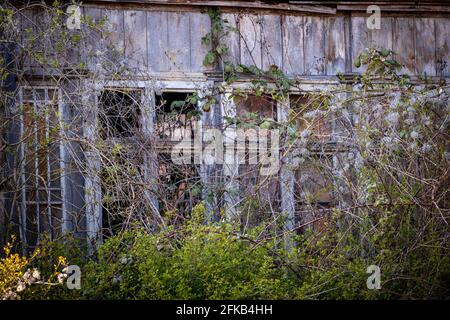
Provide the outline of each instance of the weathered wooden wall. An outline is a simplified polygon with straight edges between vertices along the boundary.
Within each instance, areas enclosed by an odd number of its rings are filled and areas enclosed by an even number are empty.
[[[416,15],[409,13],[382,14],[380,30],[369,30],[366,25],[367,14],[356,12],[339,12],[335,15],[308,15],[271,13],[263,12],[240,13],[236,11],[222,14],[232,27],[236,27],[241,33],[232,32],[223,40],[228,46],[230,50],[228,59],[236,63],[253,64],[265,69],[272,64],[279,66],[289,75],[322,76],[333,75],[339,73],[360,72],[362,68],[355,68],[353,62],[358,53],[368,47],[382,47],[394,50],[397,54],[397,59],[405,66],[403,72],[412,75],[449,76],[450,19],[448,14],[431,13]],[[106,31],[101,34],[94,32],[90,34],[84,54],[89,66],[93,68],[98,60],[96,57],[102,52],[108,53],[112,44],[118,49],[119,55],[131,67],[143,72],[158,73],[200,73],[210,70],[201,64],[205,54],[211,48],[201,43],[201,39],[210,29],[210,21],[207,13],[197,11],[158,9],[147,6],[129,8],[125,7],[101,6],[87,6],[83,8],[83,13],[97,21],[107,16]],[[38,21],[35,17],[23,21],[23,28],[29,26],[30,21]],[[45,20],[39,20],[40,24]]]
[[[356,73],[363,70],[354,66],[355,57],[367,47],[384,47],[396,52],[397,58],[404,66],[403,72],[412,75],[443,76],[449,77],[450,15],[442,13],[400,13],[382,14],[381,30],[369,30],[366,26],[367,15],[359,12],[339,12],[333,15],[305,14],[263,11],[242,12],[227,10],[221,16],[240,32],[231,32],[223,41],[229,48],[227,59],[235,63],[254,64],[264,69],[275,63],[291,77],[304,76],[319,79],[306,84],[306,91],[312,91],[324,87],[319,84],[322,78],[332,77],[339,73]],[[215,70],[202,64],[204,56],[211,48],[201,43],[201,38],[210,31],[211,25],[208,15],[197,8],[182,9],[147,6],[116,6],[105,4],[101,6],[86,5],[82,13],[98,22],[107,17],[106,31],[90,31],[87,41],[79,52],[69,50],[66,59],[83,59],[91,71],[98,70],[98,63],[105,60],[101,56],[113,57],[112,46],[116,48],[116,58],[132,69],[123,79],[144,76],[146,82],[154,76],[162,82],[174,76],[188,82],[195,75]],[[68,158],[67,196],[69,205],[67,210],[74,218],[69,221],[71,229],[77,230],[88,229],[93,223],[88,219],[96,209],[91,208],[95,202],[89,198],[89,187],[93,182],[73,169]],[[217,166],[211,165],[201,165],[201,177],[208,190],[212,190],[217,182],[214,177],[222,173],[225,187],[224,202],[235,204],[238,197],[232,191],[237,189],[236,178],[238,168],[232,160],[232,165]],[[283,166],[280,176],[281,209],[286,212],[294,213],[294,178]],[[205,126],[220,126],[223,115],[234,115],[236,110],[227,98],[228,91],[209,115],[202,115]],[[21,17],[22,28],[45,29],[46,19],[35,8]],[[81,160],[85,155],[78,145],[74,145],[70,157],[79,156]],[[44,50],[45,45],[52,46],[50,38],[36,46],[44,52],[49,51],[47,58],[51,58],[51,50]],[[63,92],[68,93],[76,90],[67,86]],[[68,107],[74,102],[67,98],[64,102]],[[216,208],[209,206],[207,212],[213,214]],[[27,32],[23,32],[24,40],[32,35]],[[34,64],[28,59],[26,69]],[[232,137],[232,132],[227,132],[227,137]],[[73,119],[77,115],[65,115]],[[289,221],[293,223],[292,215]],[[281,115],[278,120],[283,121]]]

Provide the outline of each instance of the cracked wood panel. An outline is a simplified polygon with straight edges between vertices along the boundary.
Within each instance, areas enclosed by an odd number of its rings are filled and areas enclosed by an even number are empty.
[[[83,12],[85,16],[95,27],[89,29],[84,23],[82,26],[82,30],[86,35],[86,40],[85,52],[82,53],[83,57],[82,58],[86,63],[88,68],[91,70],[95,70],[97,64],[101,62],[101,51],[104,50],[103,46],[103,42],[101,29],[100,25],[103,16],[101,8],[93,7],[84,7]]]
[[[167,12],[168,17],[167,21],[169,30],[168,35],[168,45],[167,50],[168,62],[168,70],[175,72],[184,72],[189,71],[191,52],[192,49],[190,43],[190,23],[189,14],[185,12]],[[196,51],[199,48],[195,48]]]
[[[351,46],[352,70],[354,72],[362,72],[366,70],[365,66],[361,66],[357,68],[355,67],[354,63],[359,54],[367,48],[370,40],[370,31],[367,27],[366,22],[366,17],[356,16],[351,16],[351,37],[352,41]]]
[[[325,18],[326,28],[327,34],[326,32],[325,44],[326,62],[325,70],[327,75],[334,75],[345,72],[346,48],[346,39],[345,35],[347,31],[345,28],[345,16],[334,16]]]
[[[305,75],[325,75],[325,32],[326,34],[325,17],[320,17],[304,16],[304,39],[305,43],[304,47],[305,69]]]
[[[273,64],[281,68],[289,75],[334,75],[353,64],[357,55],[370,46],[392,49],[396,54],[396,58],[404,67],[401,71],[407,74],[448,75],[449,20],[445,17],[419,17],[411,15],[382,15],[381,29],[369,30],[366,24],[367,15],[355,13],[348,17],[344,15],[326,16],[300,15],[279,15],[272,13],[234,13],[227,12],[221,14],[231,27],[237,28],[239,32],[232,31],[221,40],[230,49],[225,58],[235,63],[241,63],[267,69]],[[201,38],[210,31],[210,23],[208,15],[199,11],[195,12],[186,12],[160,11],[87,6],[83,8],[85,14],[99,22],[103,16],[107,18],[106,31],[89,30],[86,47],[82,49],[83,60],[87,62],[89,69],[95,69],[103,53],[117,61],[125,60],[132,70],[143,72],[204,72],[212,69],[203,66],[203,58],[211,47],[201,44]],[[31,28],[31,35],[25,31],[21,34],[23,39],[28,38],[36,32],[36,21],[42,21],[41,14],[35,8],[21,17],[22,29]],[[24,65],[38,67],[36,63],[28,59]],[[77,61],[76,57],[72,58],[69,54],[64,56],[64,60]],[[45,41],[36,45],[37,51],[41,51]],[[360,72],[364,69],[351,66],[351,71]],[[112,46],[118,50],[114,54],[111,50]]]
[[[124,10],[116,9],[106,9],[101,12],[106,16],[106,45],[108,49],[114,49],[120,58],[124,57],[125,42],[124,35]]]
[[[29,42],[37,35],[34,18],[38,10],[34,8],[28,8],[23,10],[20,17],[21,19],[21,27],[22,31],[21,36],[22,45],[26,50],[30,48]],[[24,59],[24,65],[28,68],[32,67],[36,64],[33,58],[26,51]]]
[[[384,48],[392,50],[393,48],[393,18],[388,16],[381,16],[380,29],[369,29],[367,26],[367,16],[352,16],[351,19],[351,33],[352,45],[351,43],[352,53],[351,55],[353,64],[356,58],[367,48],[372,47],[377,49]],[[361,72],[366,70],[365,65],[357,68],[353,65],[352,68],[353,72]]]
[[[148,59],[149,67],[150,71],[159,72],[168,70],[168,60],[167,56],[168,40],[168,24],[167,26],[168,12],[160,12],[148,11],[147,14],[147,27],[148,33],[147,37],[148,47]]]
[[[232,62],[234,64],[240,63],[240,36],[238,31],[239,29],[239,15],[236,13],[222,13],[222,18],[225,22],[226,26],[229,26],[226,30],[227,34],[220,40],[228,49],[228,51],[223,60]]]

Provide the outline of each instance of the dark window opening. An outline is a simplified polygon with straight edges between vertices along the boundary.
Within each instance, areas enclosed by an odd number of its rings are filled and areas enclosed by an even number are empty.
[[[271,97],[263,95],[261,96],[252,95],[248,95],[243,97],[237,96],[233,99],[236,105],[237,117],[241,120],[248,120],[253,117],[256,121],[265,119],[270,118],[276,121],[277,119],[277,111],[276,102]]]
[[[133,221],[137,215],[140,203],[138,194],[140,189],[134,186],[141,184],[143,159],[135,145],[135,139],[141,127],[141,111],[140,107],[142,95],[142,91],[137,89],[131,90],[119,88],[103,90],[99,99],[99,133],[101,138],[107,141],[112,148],[104,152],[111,152],[108,156],[108,161],[103,164],[100,172],[102,196],[102,219],[103,235],[107,237],[117,234],[129,223]],[[119,147],[115,149],[116,142]]]
[[[140,118],[140,108],[141,92],[137,90],[124,91],[120,90],[109,89],[104,91],[103,91],[100,97],[100,104],[99,117],[101,125],[100,130],[102,138],[111,138],[130,137],[136,134],[140,127],[139,116]]]
[[[146,199],[144,195],[145,189],[142,188],[144,167],[142,156],[136,148],[131,144],[124,144],[123,149],[119,154],[109,155],[109,161],[102,166],[102,170],[100,174],[101,181],[102,201],[102,213],[103,235],[107,237],[118,234],[123,229],[138,219],[140,214],[145,208],[145,203]]]
[[[161,140],[168,141],[179,141],[185,138],[193,138],[196,125],[200,113],[197,109],[195,100],[192,93],[182,92],[165,92],[160,95],[155,95],[156,115],[156,129],[157,135]]]
[[[235,97],[236,110],[238,125],[238,129],[245,131],[245,146],[237,146],[245,150],[238,150],[240,153],[239,176],[239,189],[241,193],[249,196],[242,211],[243,215],[242,219],[254,226],[266,220],[275,214],[279,213],[280,203],[279,180],[278,174],[274,174],[270,176],[262,175],[260,170],[262,165],[262,160],[264,156],[270,155],[272,140],[271,132],[266,133],[260,129],[271,129],[270,123],[273,121],[273,125],[277,120],[277,103],[269,96],[264,96],[248,95],[244,97]],[[264,151],[262,149],[262,139],[267,140]],[[254,128],[253,132],[247,131]]]
[[[202,185],[198,171],[198,166],[192,165],[176,165],[172,162],[170,154],[164,153],[160,153],[158,157],[159,162],[158,175],[160,184],[159,187],[160,188],[159,197],[160,210],[163,215],[168,214],[175,213],[175,216],[170,217],[173,223],[181,222],[185,218],[189,216],[193,207],[201,201],[202,189]]]
[[[325,154],[313,154],[301,164],[295,173],[295,183],[294,187],[295,207],[298,225],[307,225],[302,230],[310,228],[318,228],[322,224],[321,217],[328,214],[333,205],[333,193],[334,185],[332,175],[332,156]]]
[[[330,117],[324,100],[325,98],[309,96],[311,95],[301,94],[303,95],[289,95],[291,113],[290,114],[290,120],[294,122],[300,132],[306,129],[310,130],[311,132],[319,142],[324,142],[332,136],[332,126]]]

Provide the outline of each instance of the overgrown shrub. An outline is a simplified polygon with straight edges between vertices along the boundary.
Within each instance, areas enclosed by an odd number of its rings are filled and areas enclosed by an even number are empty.
[[[43,271],[43,275],[51,279],[55,266],[51,263],[65,251],[69,257],[66,264],[80,264],[82,273],[81,290],[70,290],[64,285],[30,285],[20,297],[32,299],[390,299],[447,298],[450,275],[450,259],[439,235],[432,227],[425,231],[428,235],[418,242],[414,250],[405,250],[405,241],[414,234],[412,220],[399,222],[395,215],[388,213],[377,218],[378,229],[372,229],[369,223],[352,222],[339,231],[334,223],[342,222],[343,214],[336,210],[322,233],[312,235],[307,232],[296,239],[297,244],[291,251],[278,244],[270,237],[263,239],[256,237],[261,232],[256,228],[243,235],[237,232],[236,226],[226,223],[203,225],[197,222],[196,217],[205,209],[201,204],[194,208],[193,217],[177,228],[169,228],[153,235],[140,228],[132,229],[106,240],[89,260],[76,242],[57,245],[53,242],[43,243],[33,265]],[[381,290],[369,290],[366,285],[368,265],[377,264],[381,269]]]

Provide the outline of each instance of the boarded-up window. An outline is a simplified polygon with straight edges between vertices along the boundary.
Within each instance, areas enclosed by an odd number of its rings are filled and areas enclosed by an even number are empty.
[[[58,104],[58,90],[54,88],[22,88],[22,122],[21,126],[22,142],[21,146],[22,152],[21,166],[22,170],[22,216],[27,221],[22,221],[23,227],[26,231],[27,243],[32,246],[38,243],[42,235],[46,233],[52,237],[57,236],[60,232],[62,220],[62,203],[63,205],[61,182],[61,159],[60,128]]]

